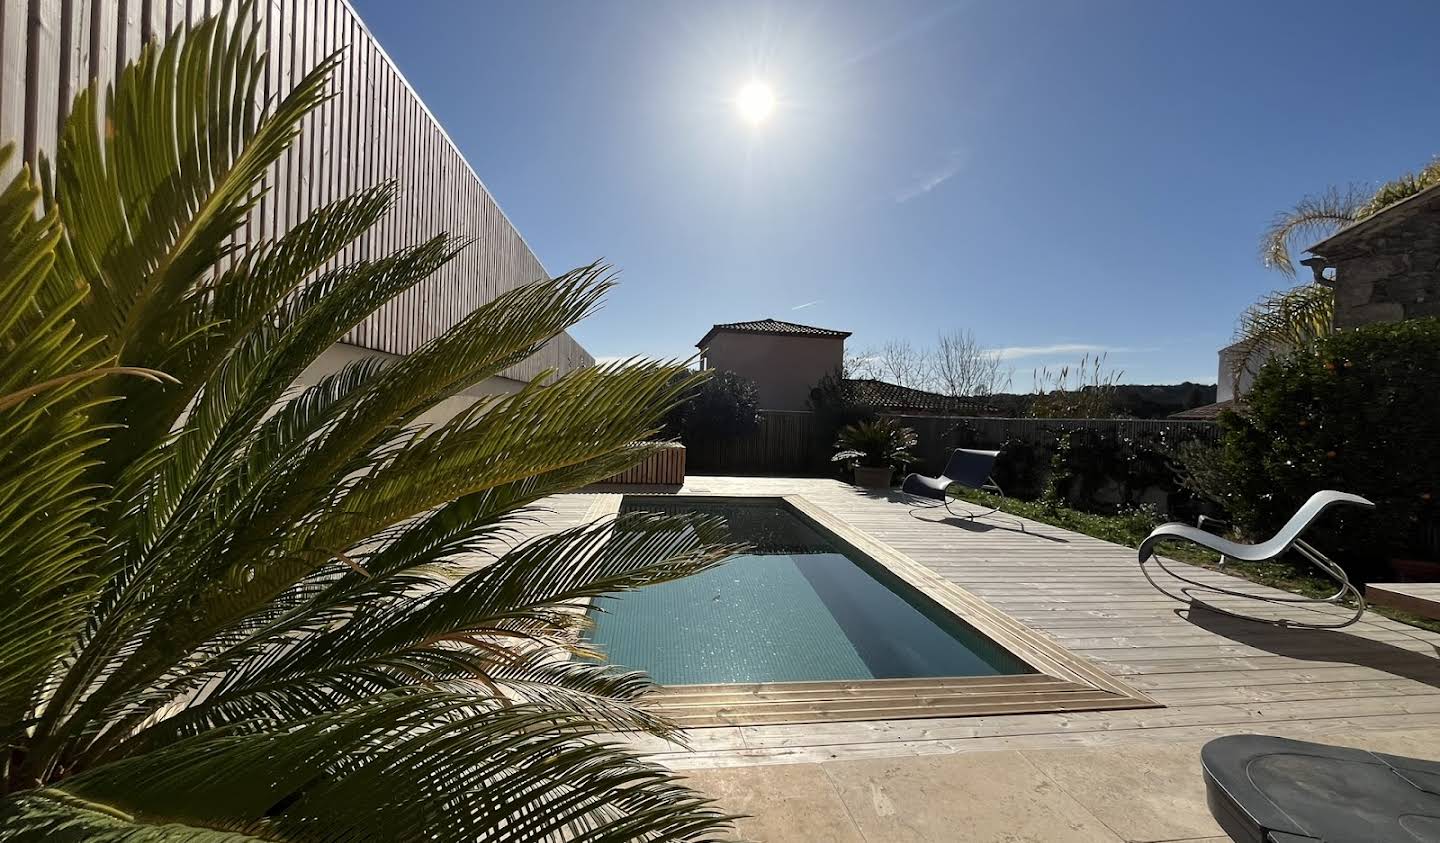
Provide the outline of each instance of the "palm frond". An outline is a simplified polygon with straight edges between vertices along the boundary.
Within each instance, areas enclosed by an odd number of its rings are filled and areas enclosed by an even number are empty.
[[[55,166],[43,165],[49,203],[65,224],[59,255],[66,275],[90,280],[90,293],[75,313],[80,328],[100,342],[97,351],[123,365],[157,368],[174,355],[176,313],[208,306],[210,292],[203,280],[238,247],[232,239],[259,198],[262,176],[296,138],[304,117],[328,98],[326,83],[336,57],[322,61],[273,107],[255,103],[256,83],[265,73],[265,55],[259,51],[251,0],[246,0],[233,14],[243,24],[232,28],[224,15],[208,19],[187,33],[177,30],[162,46],[149,43],[103,97],[97,80],[78,95],[58,139]],[[113,464],[153,445],[169,428],[147,419],[151,403],[166,407],[161,389],[141,383],[113,382],[107,393],[137,399],[112,403],[108,420],[118,424],[103,451]]]
[[[79,96],[37,190],[24,169],[0,198],[0,606],[0,777],[0,836],[6,839],[199,840],[597,840],[706,838],[724,827],[725,817],[670,776],[602,738],[627,729],[680,737],[642,704],[649,678],[599,663],[584,639],[588,613],[611,594],[701,571],[734,553],[718,527],[701,520],[634,515],[521,541],[538,500],[610,476],[648,456],[650,435],[697,378],[679,364],[638,361],[539,377],[515,394],[481,398],[447,420],[432,422],[456,395],[526,359],[596,308],[613,280],[597,263],[496,296],[410,356],[357,361],[301,389],[294,383],[327,349],[383,304],[428,278],[468,244],[444,235],[387,256],[335,266],[337,256],[392,206],[395,188],[383,184],[322,208],[275,240],[246,241],[238,234],[264,188],[262,178],[327,94],[332,55],[275,104],[254,99],[264,65],[251,0],[145,51],[105,95],[94,85]]]
[[[179,386],[152,390],[143,396],[148,412],[130,421],[135,442],[158,442],[182,419],[217,370],[224,368],[241,342],[253,357],[249,370],[271,350],[268,344],[282,341],[282,332],[269,323],[273,310],[343,248],[373,226],[394,204],[394,185],[388,183],[336,201],[311,214],[273,242],[263,241],[229,257],[232,262],[213,283],[193,292],[168,320],[156,327],[150,342],[161,351],[148,355],[179,381]],[[314,361],[291,348],[287,373]],[[377,266],[366,264],[366,269],[392,272],[393,276],[404,275],[400,260]],[[239,399],[242,395],[241,384],[231,383],[225,397]],[[392,283],[374,283],[372,291],[393,289]],[[279,393],[273,390],[259,397],[273,403]],[[431,269],[421,254],[407,256]],[[348,271],[362,275],[360,267],[351,266]],[[210,389],[208,397],[213,404],[216,390]]]
[[[418,690],[377,696],[345,709],[294,723],[282,732],[254,727],[247,733],[202,736],[73,777],[60,787],[73,796],[140,816],[165,816],[177,822],[224,827],[262,837],[339,840],[407,839],[421,828],[434,841],[700,839],[720,833],[728,819],[703,799],[681,788],[673,776],[598,738],[604,733],[584,718],[526,705],[497,710],[460,693]]]
[[[83,622],[85,605],[96,580],[86,564],[99,541],[88,519],[94,510],[95,491],[84,476],[102,439],[100,429],[88,420],[84,388],[107,373],[90,355],[96,342],[78,333],[69,315],[85,296],[85,286],[55,272],[55,249],[63,230],[53,210],[38,217],[35,212],[41,194],[24,166],[0,194],[0,397],[0,481],[0,605],[6,608],[0,615],[0,740],[8,740],[21,728],[50,664],[63,653]],[[13,145],[0,146],[0,169],[14,153]]]
[[[105,805],[80,799],[57,789],[46,789],[29,792],[0,802],[0,828],[5,831],[7,840],[19,842],[30,841],[49,843],[254,843],[267,838],[170,822],[160,819],[143,819]]]
[[[1290,248],[1299,239],[1316,240],[1358,219],[1361,209],[1370,197],[1364,192],[1353,187],[1343,192],[1332,188],[1320,194],[1303,198],[1291,209],[1276,215],[1262,238],[1260,251],[1262,264],[1294,277],[1295,271]]]
[[[670,735],[669,725],[630,704],[651,685],[643,676],[565,660],[562,653],[576,645],[576,632],[587,624],[581,601],[693,574],[733,556],[741,548],[723,543],[724,525],[710,519],[676,516],[626,515],[611,523],[586,525],[528,541],[450,587],[437,583],[426,593],[391,593],[384,599],[357,600],[352,592],[327,605],[347,607],[324,615],[327,622],[298,640],[275,628],[200,667],[191,681],[172,684],[168,692],[141,700],[125,722],[136,723],[203,685],[206,691],[190,697],[180,711],[127,738],[124,723],[101,745],[100,753],[129,754],[153,745],[236,723],[254,723],[319,714],[391,689],[450,681],[479,681],[475,694],[507,706],[516,702],[547,702],[593,718],[613,729],[644,729]]]
[[[1242,314],[1236,334],[1236,353],[1233,360],[1231,375],[1236,381],[1265,354],[1299,350],[1307,347],[1317,339],[1332,333],[1335,308],[1335,296],[1332,288],[1312,283],[1267,295],[1251,306]]]
[[[332,469],[336,476],[327,484],[298,478],[325,476],[300,459],[293,484],[303,483],[322,492],[296,514],[303,520],[287,525],[285,543],[279,546],[248,537],[271,535],[276,493],[266,499],[266,509],[256,513],[264,526],[257,527],[243,506],[232,518],[239,548],[253,547],[263,553],[206,554],[214,542],[195,538],[188,565],[146,565],[147,576],[133,580],[129,588],[160,589],[137,618],[146,624],[124,640],[112,637],[102,643],[125,645],[121,663],[86,705],[89,715],[123,698],[125,686],[156,680],[180,656],[267,605],[288,588],[353,545],[394,524],[456,498],[537,475],[589,463],[610,454],[621,454],[626,464],[639,458],[629,444],[651,432],[671,400],[686,388],[675,366],[605,367],[582,370],[547,386],[534,386],[495,402],[481,403],[429,435],[408,438],[402,446],[385,451],[352,481],[340,482],[358,471],[352,463]],[[339,422],[328,436],[316,439],[316,447],[327,448],[345,429]],[[209,530],[191,527],[187,534],[204,536]]]
[[[489,402],[480,402],[427,434],[406,439],[348,491],[336,516],[316,524],[311,542],[324,547],[349,547],[361,538],[445,502],[519,480],[585,463],[606,453],[622,452],[654,431],[659,420],[655,409],[667,407],[689,387],[682,365],[672,364],[648,366],[611,365],[577,370],[547,385],[531,384],[520,392]],[[426,473],[426,484],[415,483],[418,471]]]
[[[543,654],[537,657],[526,659],[513,664],[500,664],[490,671],[488,678],[508,695],[520,701],[550,710],[576,714],[613,731],[644,731],[684,744],[686,737],[665,720],[643,706],[642,699],[657,687],[646,673],[606,665],[574,660],[563,660]]]
[[[1373,215],[1393,204],[1416,194],[1430,187],[1440,183],[1440,158],[1437,158],[1417,172],[1408,173],[1381,186],[1357,211],[1357,217],[1362,219]]]

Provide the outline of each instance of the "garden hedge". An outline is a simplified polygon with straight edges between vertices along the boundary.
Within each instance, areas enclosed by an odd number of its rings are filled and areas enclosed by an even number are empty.
[[[1316,490],[1331,488],[1363,495],[1378,504],[1375,513],[1338,513],[1325,520],[1329,544],[1352,572],[1364,578],[1387,571],[1389,559],[1397,557],[1437,557],[1435,498],[1440,488],[1440,319],[1433,318],[1361,327],[1323,339],[1313,347],[1273,360],[1261,370],[1245,400],[1244,413],[1222,413],[1223,438],[1214,474],[1220,488],[1214,490],[1241,528],[1259,538],[1276,529]]]

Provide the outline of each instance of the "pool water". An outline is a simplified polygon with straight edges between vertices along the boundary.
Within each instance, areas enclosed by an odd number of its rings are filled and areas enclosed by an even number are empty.
[[[845,550],[843,544],[807,523],[777,500],[711,502],[692,498],[659,499],[627,497],[621,512],[695,513],[723,519],[732,540],[752,545],[752,551],[692,577],[601,599],[590,639],[616,664],[644,670],[662,685],[983,676],[1034,673],[1029,666],[871,560]]]

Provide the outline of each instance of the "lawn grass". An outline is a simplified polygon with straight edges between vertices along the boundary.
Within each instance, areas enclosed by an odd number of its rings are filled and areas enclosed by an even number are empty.
[[[1151,512],[1140,510],[1107,516],[1039,502],[1000,497],[987,493],[961,489],[957,494],[960,499],[988,507],[998,506],[1002,511],[1136,549],[1159,521]],[[1335,592],[1335,582],[1315,572],[1308,562],[1287,560],[1258,563],[1230,561],[1222,567],[1218,554],[1188,542],[1168,541],[1161,544],[1163,555],[1167,558],[1226,573],[1260,584],[1310,597],[1325,597]],[[1400,622],[1431,631],[1440,632],[1440,622],[1386,607],[1369,606],[1369,610]]]

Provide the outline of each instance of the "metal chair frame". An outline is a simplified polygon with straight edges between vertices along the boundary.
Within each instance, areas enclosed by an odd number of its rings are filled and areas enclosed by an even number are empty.
[[[1173,523],[1159,526],[1139,545],[1138,558],[1141,571],[1151,585],[1162,594],[1176,601],[1240,619],[1279,626],[1308,629],[1337,629],[1347,627],[1359,621],[1368,607],[1362,592],[1351,581],[1342,567],[1299,536],[1328,507],[1339,504],[1373,508],[1374,504],[1361,497],[1333,491],[1321,491],[1312,496],[1277,534],[1268,541],[1253,545],[1239,544],[1188,525]],[[1154,550],[1159,540],[1168,539],[1187,540],[1221,554],[1221,558],[1252,562],[1269,561],[1292,549],[1337,583],[1337,590],[1325,597],[1290,596],[1280,597],[1259,595],[1195,580],[1171,568]],[[1265,618],[1221,608],[1205,600],[1206,596],[1235,597],[1278,606],[1310,607],[1335,606],[1354,610],[1348,617],[1326,622]],[[1151,563],[1181,587],[1158,581],[1149,567]]]
[[[1001,505],[995,505],[982,512],[973,512],[967,509],[957,509],[949,492],[955,486],[993,493],[999,496],[1002,502],[1006,497],[1004,492],[987,469],[991,468],[1001,452],[969,449],[955,449],[942,474],[933,478],[918,474],[908,475],[901,487],[903,493],[916,500],[928,501],[910,509],[910,515],[920,511],[944,507],[950,515],[972,519],[984,518],[1001,511]],[[912,476],[927,481],[932,492],[941,480],[945,483],[938,498],[904,489]],[[984,480],[977,483],[981,476],[980,471],[984,471]],[[988,466],[982,462],[988,458]]]
[[[983,518],[1001,511],[1002,507],[998,505],[992,507],[982,512],[974,513],[967,510],[957,510],[951,506],[956,499],[948,494],[950,486],[960,486],[966,488],[972,488],[997,495],[1002,502],[1006,499],[1006,495],[998,484],[989,476],[984,484],[978,487],[972,487],[956,482],[951,482],[947,488],[947,493],[944,501],[917,505],[910,508],[910,513],[944,507],[946,511],[955,516],[973,519]],[[920,500],[931,500],[912,493],[907,493],[910,497]]]

